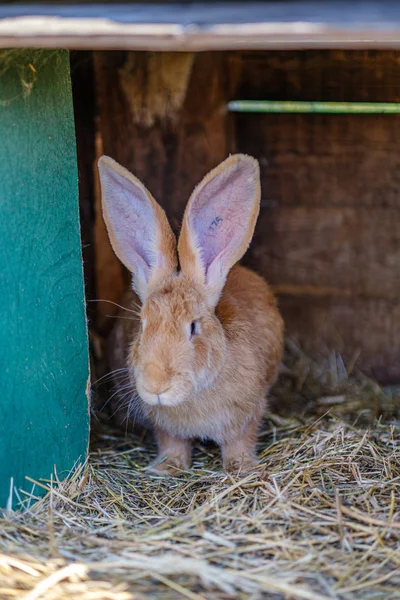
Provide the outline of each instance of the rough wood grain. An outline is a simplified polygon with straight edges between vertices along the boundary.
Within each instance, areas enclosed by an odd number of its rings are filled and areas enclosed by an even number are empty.
[[[396,209],[333,207],[287,206],[263,210],[254,239],[247,258],[255,268],[260,269],[271,283],[280,291],[303,294],[304,287],[311,293],[318,295],[371,297],[400,300],[400,213]]]
[[[116,256],[111,246],[102,213],[101,191],[97,165],[98,158],[104,153],[100,130],[96,133],[96,159],[94,177],[95,210],[94,235],[94,250],[95,292],[93,300],[95,311],[95,329],[105,336],[112,325],[114,316],[118,310],[118,304],[129,281],[128,273]]]
[[[297,205],[336,206],[384,206],[400,208],[400,156],[397,150],[400,143],[400,118],[394,115],[253,115],[234,115],[238,135],[237,148],[257,156],[261,163],[263,206]],[[236,97],[244,99],[297,100],[395,102],[400,98],[400,79],[398,75],[400,52],[323,52],[308,51],[301,53],[294,52],[278,53],[243,53],[245,64]]]
[[[334,340],[343,339],[347,356],[361,349],[359,367],[383,379],[400,379],[400,366],[396,340],[398,310],[393,308],[400,299],[400,237],[400,158],[397,150],[400,140],[400,121],[397,116],[297,115],[240,115],[234,117],[237,135],[237,149],[254,155],[260,160],[262,179],[262,207],[254,241],[246,258],[247,263],[263,273],[282,296],[282,308],[289,336],[298,334],[304,344],[318,350],[334,347]],[[244,53],[241,59],[246,61],[236,97],[246,99],[352,101],[397,101],[400,96],[400,81],[398,74],[399,52],[307,52],[300,53]],[[328,339],[326,326],[331,317],[338,336]]]
[[[68,52],[61,51],[50,54],[46,62],[35,63],[35,54],[29,53],[26,58],[36,69],[36,82],[29,95],[23,95],[19,70],[11,68],[1,76],[0,99],[1,176],[0,181],[0,296],[2,308],[0,312],[1,415],[0,422],[0,506],[4,507],[7,501],[12,477],[16,488],[31,489],[32,485],[25,481],[25,476],[50,478],[55,466],[60,477],[65,476],[78,460],[84,460],[87,452],[89,419],[87,391],[88,373],[88,356],[79,225],[76,155]]]

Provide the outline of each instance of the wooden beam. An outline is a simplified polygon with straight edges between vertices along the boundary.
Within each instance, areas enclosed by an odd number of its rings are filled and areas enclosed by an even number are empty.
[[[64,478],[77,462],[85,461],[88,444],[89,419],[88,410],[88,354],[78,207],[78,181],[68,52],[64,51],[48,52],[17,51],[7,55],[8,69],[1,74],[0,97],[0,240],[0,365],[1,410],[0,429],[0,508],[7,505],[11,491],[23,489],[31,492],[32,486],[24,477],[49,479],[56,469],[58,477]]]
[[[241,49],[363,48],[400,48],[400,4],[390,1],[365,0],[360,2],[337,0],[295,2],[287,0],[280,2],[164,2],[149,2],[77,4],[1,4],[0,9],[0,47],[66,47],[78,49],[183,50],[195,51]]]

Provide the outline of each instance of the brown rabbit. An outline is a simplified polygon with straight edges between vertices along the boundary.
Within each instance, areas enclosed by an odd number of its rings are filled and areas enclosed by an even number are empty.
[[[112,331],[110,359],[117,385],[122,383],[119,376],[127,375],[120,395],[128,398],[128,412],[135,420],[148,423],[154,430],[160,454],[154,468],[158,473],[175,474],[191,466],[191,442],[194,438],[211,439],[220,444],[225,470],[247,469],[257,464],[255,447],[258,429],[266,407],[266,396],[277,375],[283,344],[283,323],[273,295],[266,282],[251,270],[235,265],[245,252],[252,238],[259,210],[260,186],[258,162],[254,158],[238,154],[230,157],[207,175],[194,191],[187,205],[178,244],[164,212],[141,182],[112,159],[104,156],[99,159],[103,212],[114,252],[133,275],[133,288],[124,299],[124,306],[133,310],[137,317],[126,311]]]

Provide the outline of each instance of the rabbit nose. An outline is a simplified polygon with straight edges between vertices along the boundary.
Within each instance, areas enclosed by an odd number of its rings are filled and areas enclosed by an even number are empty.
[[[145,383],[144,388],[149,392],[156,395],[160,395],[168,390],[170,386],[169,378],[165,370],[161,367],[154,363],[150,363],[144,366],[143,372]]]

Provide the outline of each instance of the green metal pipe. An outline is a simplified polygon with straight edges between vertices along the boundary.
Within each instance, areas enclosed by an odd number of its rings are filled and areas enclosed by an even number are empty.
[[[279,101],[261,101],[235,100],[228,103],[228,109],[230,112],[251,113],[294,113],[311,114],[315,113],[326,114],[400,114],[400,103],[359,102],[321,102],[317,101],[305,102]]]

